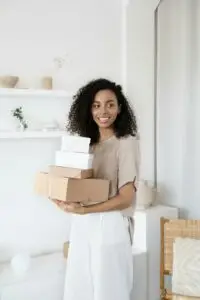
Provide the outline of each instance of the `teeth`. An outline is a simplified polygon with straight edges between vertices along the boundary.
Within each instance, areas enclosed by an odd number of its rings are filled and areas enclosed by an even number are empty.
[[[102,122],[105,122],[109,119],[107,118],[100,118],[101,123]]]

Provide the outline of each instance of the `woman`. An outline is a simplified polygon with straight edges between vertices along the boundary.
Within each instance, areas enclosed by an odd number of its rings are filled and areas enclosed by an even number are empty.
[[[120,86],[106,79],[99,79],[90,82],[78,91],[70,110],[68,130],[73,134],[91,138],[91,151],[94,155],[93,169],[95,178],[110,179],[110,193],[109,198],[106,202],[85,207],[80,204],[66,204],[55,200],[56,204],[66,211],[73,214],[70,238],[70,248],[68,256],[64,296],[64,300],[130,300],[133,283],[132,256],[132,248],[131,250],[133,217],[136,189],[136,182],[138,178],[138,161],[139,161],[136,118],[125,97]]]

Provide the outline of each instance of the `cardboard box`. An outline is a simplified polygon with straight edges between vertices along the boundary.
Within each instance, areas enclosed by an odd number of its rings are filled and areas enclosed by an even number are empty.
[[[80,153],[70,152],[56,151],[55,165],[57,166],[61,166],[65,167],[83,169],[90,169],[92,168],[93,156],[92,154]]]
[[[38,194],[42,196],[48,197],[49,190],[49,186],[48,173],[43,173],[41,172],[36,175],[35,185],[34,189],[37,193]]]
[[[90,138],[83,137],[77,136],[67,135],[63,135],[61,139],[61,151],[72,152],[85,153],[89,153],[90,142]]]
[[[46,192],[46,196],[50,198],[68,202],[81,202],[87,205],[94,203],[104,202],[104,201],[108,200],[109,192],[109,181],[100,179],[81,179],[60,177],[52,176],[47,173],[40,173],[37,178],[35,189],[36,193],[42,195]]]
[[[93,174],[93,170],[91,169],[87,169],[83,170],[75,168],[71,168],[58,166],[50,166],[49,169],[49,175],[57,176],[62,177],[75,178],[84,179],[88,178],[92,178]]]
[[[109,181],[105,180],[95,179],[79,179],[71,178],[57,177],[53,177],[49,176],[49,198],[70,202],[79,202],[88,203],[93,202],[91,203],[103,202],[108,200],[109,188]]]
[[[63,245],[63,254],[64,258],[66,258],[67,260],[69,248],[69,242],[65,242]]]

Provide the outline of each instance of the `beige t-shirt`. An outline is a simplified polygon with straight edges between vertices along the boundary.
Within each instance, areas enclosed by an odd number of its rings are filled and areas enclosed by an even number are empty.
[[[110,198],[118,194],[119,189],[126,184],[130,182],[134,182],[137,187],[137,183],[139,174],[139,142],[137,138],[129,135],[129,136],[119,139],[114,136],[96,145],[92,146],[91,151],[94,155],[93,165],[94,175],[95,178],[106,179],[110,180],[110,187],[109,198]],[[123,215],[128,216],[133,216],[136,198],[134,197],[132,206],[127,209],[122,211]]]

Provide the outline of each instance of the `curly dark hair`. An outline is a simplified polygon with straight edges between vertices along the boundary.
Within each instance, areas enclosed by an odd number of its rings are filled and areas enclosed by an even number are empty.
[[[73,96],[73,100],[74,100],[70,109],[67,127],[67,130],[72,134],[77,134],[83,137],[89,137],[91,140],[91,144],[94,144],[98,142],[100,136],[98,127],[92,117],[91,110],[94,99],[96,94],[101,90],[110,90],[115,93],[117,99],[120,106],[120,112],[116,119],[114,123],[114,130],[116,137],[120,138],[129,135],[135,136],[137,133],[137,124],[135,115],[127,99],[123,93],[121,86],[116,84],[116,83],[106,79],[101,78],[99,79],[93,80],[88,83],[84,86],[80,88],[75,96]]]

